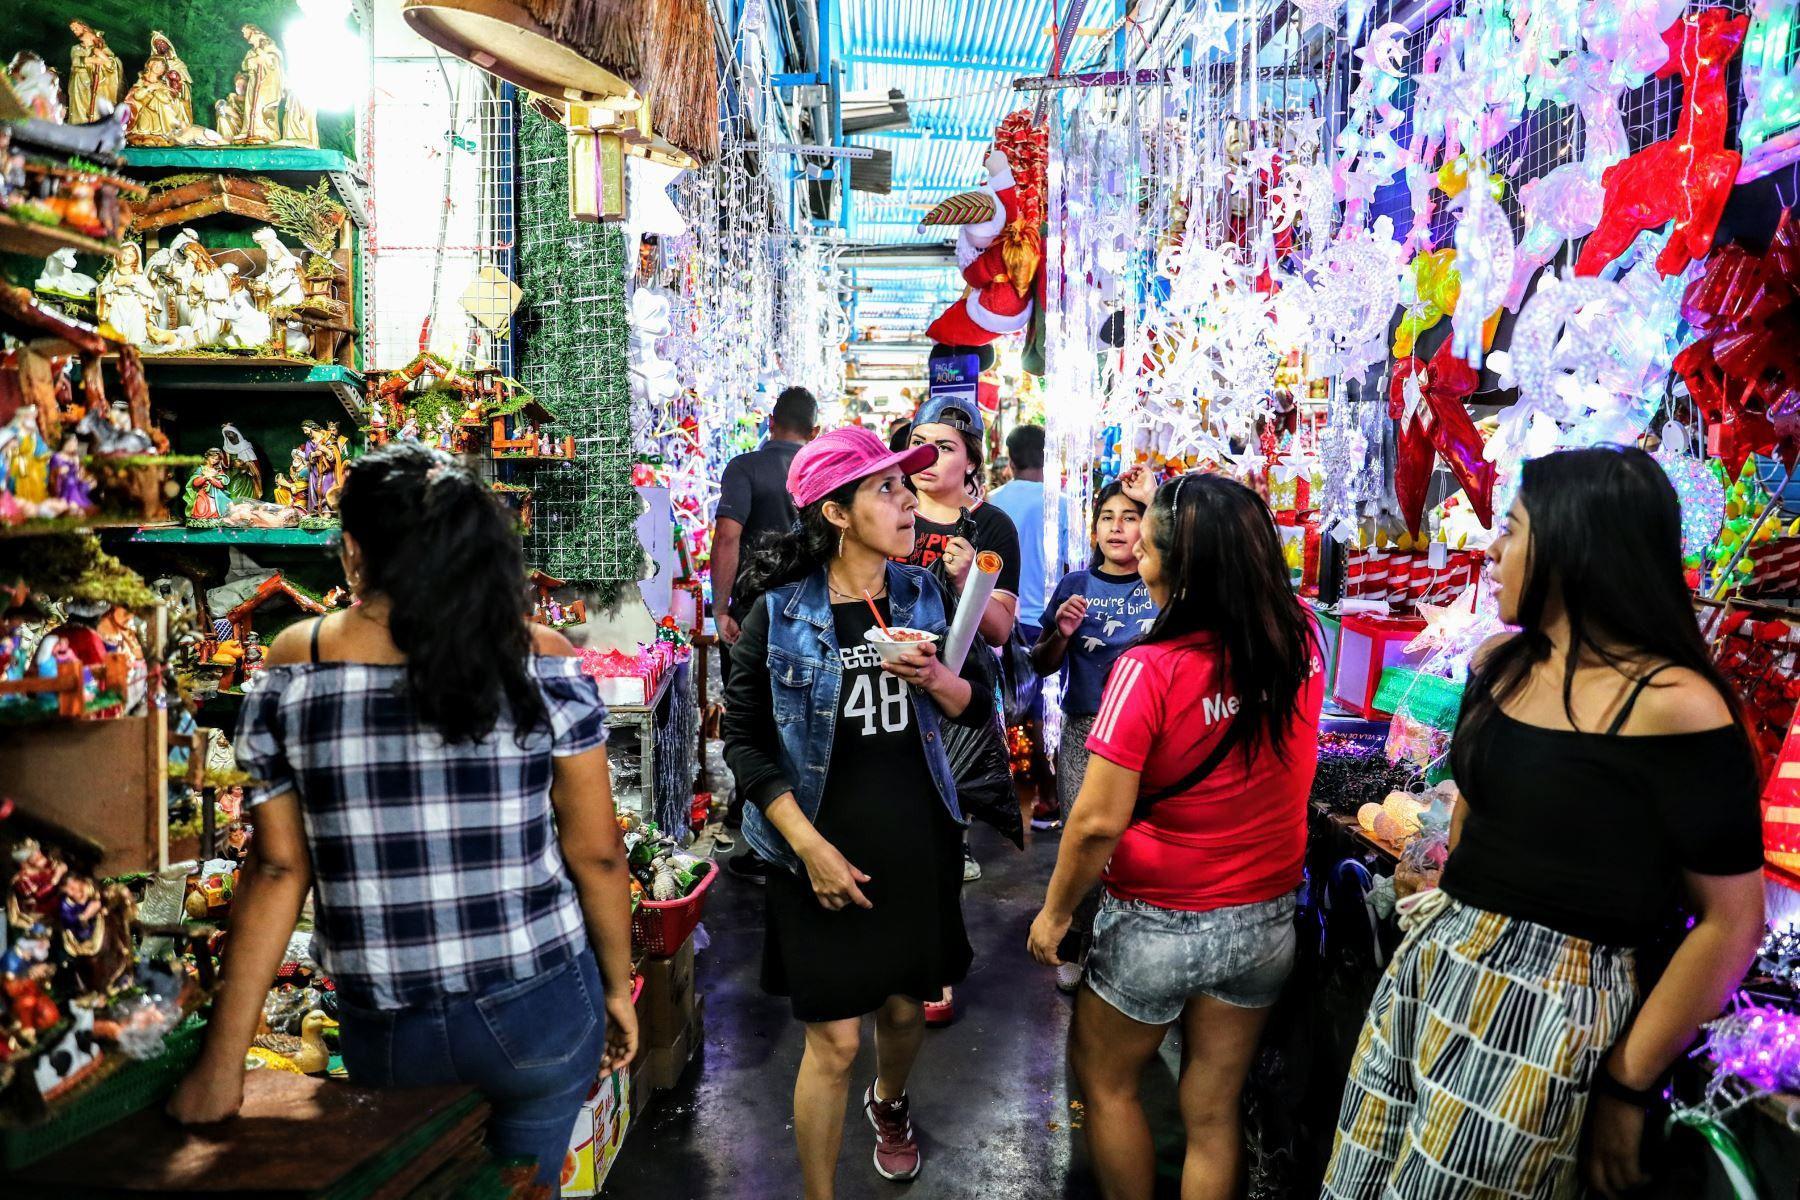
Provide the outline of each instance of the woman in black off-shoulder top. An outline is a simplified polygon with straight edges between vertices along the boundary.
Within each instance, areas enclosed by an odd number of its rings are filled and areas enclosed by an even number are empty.
[[[1733,693],[1709,660],[1682,573],[1679,501],[1655,459],[1637,449],[1600,448],[1556,453],[1525,464],[1517,499],[1490,550],[1503,619],[1521,630],[1484,645],[1471,674],[1453,746],[1458,802],[1440,891],[1410,901],[1409,930],[1374,996],[1345,1094],[1324,1197],[1440,1200],[1479,1195],[1557,1197],[1573,1191],[1578,1173],[1603,1195],[1616,1196],[1642,1182],[1639,1153],[1646,1116],[1666,1072],[1742,979],[1763,934],[1759,776]],[[1695,918],[1656,985],[1643,994],[1633,953],[1687,908]]]

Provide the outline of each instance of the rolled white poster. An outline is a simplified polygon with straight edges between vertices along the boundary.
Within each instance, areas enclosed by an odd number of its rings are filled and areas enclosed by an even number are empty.
[[[942,656],[945,663],[952,671],[959,672],[974,641],[988,600],[994,589],[1003,565],[1002,557],[991,551],[982,551],[977,554],[947,635]]]

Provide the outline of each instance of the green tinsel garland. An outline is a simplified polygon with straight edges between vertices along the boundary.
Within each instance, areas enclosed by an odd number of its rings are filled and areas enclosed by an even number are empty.
[[[534,524],[526,543],[528,562],[552,576],[599,589],[602,603],[610,603],[622,585],[643,577],[645,558],[634,529],[642,504],[632,483],[631,414],[623,236],[617,226],[573,222],[567,216],[568,162],[563,128],[522,106],[519,119],[519,232],[518,283],[525,295],[517,314],[520,375],[542,403],[559,416],[552,434],[575,436],[578,458],[574,464],[525,467],[534,495]]]

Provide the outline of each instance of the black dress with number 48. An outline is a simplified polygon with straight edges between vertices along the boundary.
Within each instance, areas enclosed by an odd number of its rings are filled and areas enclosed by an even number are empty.
[[[771,870],[767,887],[767,924],[762,980],[765,991],[790,997],[795,1017],[805,1023],[852,1018],[874,1011],[893,995],[928,1001],[965,976],[973,958],[959,907],[962,876],[961,831],[940,802],[927,767],[908,683],[881,669],[878,655],[864,635],[876,624],[866,603],[832,606],[842,672],[837,722],[823,797],[814,824],[821,836],[870,879],[859,886],[873,907],[830,911],[820,904],[806,875]],[[889,617],[886,599],[878,601],[884,621]]]

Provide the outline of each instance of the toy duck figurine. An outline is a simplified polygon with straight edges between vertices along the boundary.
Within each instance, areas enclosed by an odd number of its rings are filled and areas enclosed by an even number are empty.
[[[336,1028],[338,1023],[321,1010],[315,1009],[307,1014],[301,1023],[301,1036],[269,1032],[257,1035],[252,1043],[254,1048],[270,1052],[291,1064],[303,1074],[310,1075],[323,1074],[328,1070],[330,1054],[323,1037],[325,1029]],[[283,1066],[279,1063],[268,1063],[263,1065]]]

